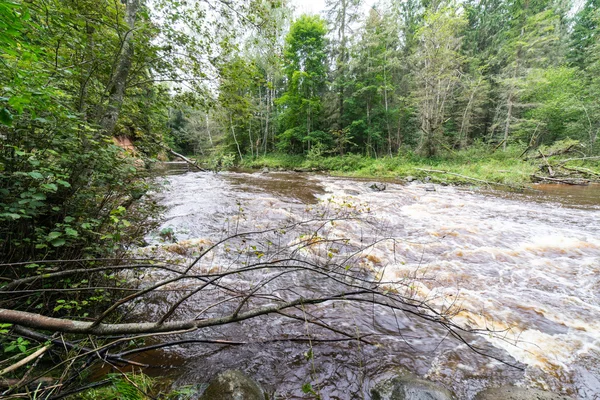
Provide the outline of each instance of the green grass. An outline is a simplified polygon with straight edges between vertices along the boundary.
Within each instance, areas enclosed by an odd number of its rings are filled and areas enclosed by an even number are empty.
[[[524,149],[512,146],[505,152],[482,146],[474,146],[467,150],[443,154],[433,158],[426,158],[410,153],[401,154],[396,157],[388,157],[376,159],[354,154],[342,156],[322,157],[309,157],[272,154],[250,160],[246,159],[241,166],[246,168],[297,169],[312,171],[325,171],[338,176],[396,178],[403,178],[410,176],[417,178],[423,178],[430,175],[433,181],[457,184],[478,184],[474,180],[453,175],[422,171],[422,169],[438,170],[445,171],[484,181],[510,185],[521,186],[530,182],[530,177],[538,168],[536,161],[524,161],[519,157]]]

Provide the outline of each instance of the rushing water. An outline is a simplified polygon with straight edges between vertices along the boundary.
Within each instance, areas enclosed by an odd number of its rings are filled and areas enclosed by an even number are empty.
[[[441,327],[421,319],[361,305],[319,306],[313,312],[331,325],[347,331],[372,334],[378,344],[285,341],[265,344],[269,338],[317,333],[312,328],[278,316],[263,317],[232,326],[187,334],[185,338],[221,338],[247,342],[241,346],[185,345],[168,349],[148,361],[176,366],[177,385],[205,382],[223,369],[238,368],[246,371],[278,398],[303,398],[302,385],[308,381],[327,399],[369,398],[370,386],[404,368],[453,389],[461,399],[469,399],[486,387],[510,384],[538,387],[582,399],[600,399],[600,187],[581,188],[540,186],[525,194],[436,186],[437,192],[427,192],[423,186],[388,182],[385,192],[372,191],[366,181],[288,173],[188,173],[163,177],[168,183],[160,201],[168,208],[161,229],[172,229],[177,243],[163,245],[157,237],[153,238],[155,245],[144,250],[189,260],[188,247],[210,244],[230,233],[276,226],[308,218],[311,208],[330,203],[362,209],[369,217],[363,220],[342,220],[330,229],[330,233],[360,244],[386,237],[397,238],[393,245],[388,242],[372,247],[361,261],[364,270],[385,282],[405,281],[409,276],[413,295],[439,308],[455,305],[459,311],[452,321],[466,328],[491,330],[494,334],[464,334],[465,340],[521,370],[475,353]],[[147,315],[159,314],[174,297],[174,293],[147,303],[139,311]],[[310,291],[324,291],[325,283],[290,276],[288,284]],[[207,297],[186,303],[180,315],[193,315],[206,306]],[[201,268],[213,268],[220,261],[213,259]],[[230,284],[243,286],[248,283],[230,278]],[[315,358],[306,357],[311,348]]]

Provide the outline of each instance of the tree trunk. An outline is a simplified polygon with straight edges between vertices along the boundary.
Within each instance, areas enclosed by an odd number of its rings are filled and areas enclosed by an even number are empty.
[[[240,158],[241,161],[243,161],[243,158],[239,143],[236,136],[234,127],[231,114],[230,115],[230,122],[232,133]]]
[[[126,84],[131,68],[134,51],[134,38],[135,26],[141,0],[127,0],[125,19],[129,29],[124,38],[122,44],[121,51],[119,55],[116,68],[108,89],[109,95],[108,104],[100,121],[100,125],[104,133],[108,135],[113,135],[120,113],[126,88]]]

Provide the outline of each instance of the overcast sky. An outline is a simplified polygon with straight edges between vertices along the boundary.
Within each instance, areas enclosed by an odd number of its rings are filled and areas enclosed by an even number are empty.
[[[296,15],[304,13],[311,13],[318,14],[325,9],[325,0],[292,0],[292,2],[296,7]],[[365,11],[376,1],[374,0],[366,0],[364,5]]]

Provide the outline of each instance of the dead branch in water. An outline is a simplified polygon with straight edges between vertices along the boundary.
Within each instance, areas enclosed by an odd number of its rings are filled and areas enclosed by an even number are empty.
[[[182,155],[176,152],[169,148],[164,148],[168,151],[173,155],[180,158],[184,161],[189,165],[190,165],[196,169],[201,172],[206,172],[208,171],[204,169],[197,165],[197,163]]]

